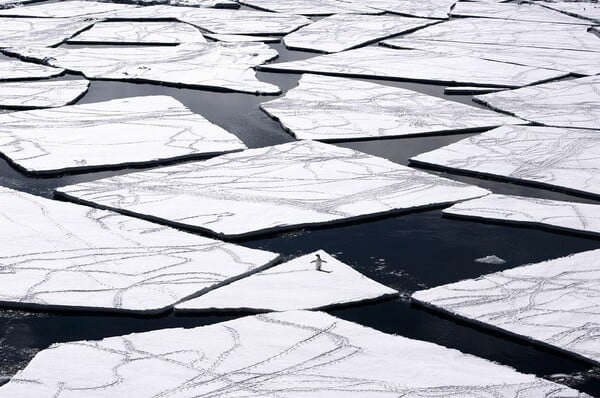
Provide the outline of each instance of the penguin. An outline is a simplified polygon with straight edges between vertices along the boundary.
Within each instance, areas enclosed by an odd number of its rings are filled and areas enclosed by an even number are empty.
[[[315,267],[317,271],[322,271],[322,269],[321,268],[323,263],[327,263],[327,261],[321,259],[320,255],[318,254],[316,254],[316,259],[312,261],[311,262],[311,263],[315,263]]]

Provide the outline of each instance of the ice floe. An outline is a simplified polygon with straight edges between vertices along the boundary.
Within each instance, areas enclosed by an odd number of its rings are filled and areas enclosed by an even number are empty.
[[[411,162],[484,175],[496,176],[512,180],[531,183],[544,186],[560,188],[582,194],[600,196],[600,131],[579,129],[569,129],[546,127],[518,126],[504,126],[460,141],[450,145],[411,158]]]
[[[475,262],[486,264],[498,265],[502,265],[506,263],[507,262],[503,259],[495,255],[491,255],[475,259]]]
[[[176,311],[194,312],[199,311],[203,312],[216,310],[284,311],[306,309],[320,309],[336,305],[364,302],[388,296],[398,295],[396,291],[366,277],[342,262],[321,250],[294,259],[227,285],[194,299],[176,305]],[[322,269],[317,271],[314,264],[317,253],[324,262]]]
[[[438,206],[485,195],[488,190],[442,178],[390,162],[385,159],[348,149],[312,141],[298,141],[289,143],[220,156],[207,161],[193,162],[135,173],[59,188],[60,194],[74,200],[114,209],[179,226],[206,231],[222,236],[234,237],[314,225],[348,221],[431,206]]]
[[[443,214],[487,221],[503,222],[520,225],[530,225],[545,228],[589,234],[600,237],[600,205],[542,199],[536,198],[502,195],[495,194],[484,197],[459,203],[443,211]]]
[[[291,49],[309,50],[329,53],[342,51],[398,34],[414,30],[435,23],[435,21],[421,18],[410,18],[392,14],[386,15],[372,15],[340,14],[324,18],[287,35],[284,39],[284,44]]]
[[[118,21],[114,22],[103,22],[95,24],[91,29],[87,30],[68,40],[69,43],[79,44],[83,43],[108,44],[169,44],[174,45],[184,43],[204,43],[206,40],[200,31],[196,28],[188,24],[175,22],[123,22]]]
[[[506,124],[524,124],[522,120],[487,110],[478,108],[405,89],[343,78],[304,74],[300,80],[298,87],[289,90],[284,97],[261,104],[261,109],[281,122],[284,127],[299,139],[334,140],[391,137],[422,134],[456,132],[474,129],[496,127]]]
[[[74,103],[74,102],[85,94],[89,86],[89,81],[81,79],[74,80],[54,81],[36,81],[14,82],[0,82],[0,108],[23,108],[27,109],[38,108],[47,108],[58,107]],[[0,126],[1,131],[3,126]]]
[[[67,310],[116,311],[148,313],[156,313],[172,307],[175,303],[267,266],[277,258],[275,254],[212,240],[115,213],[43,198],[0,187],[1,210],[0,219],[2,241],[8,244],[0,245],[0,306],[8,307]]]
[[[245,145],[235,136],[191,111],[172,97],[162,96],[147,96],[112,100],[104,102],[69,106],[53,109],[16,112],[0,115],[0,152],[21,169],[33,173],[57,173],[67,171],[84,170],[88,168],[111,167],[207,156],[244,149]]]
[[[88,79],[129,80],[139,82],[153,82],[185,87],[208,88],[263,94],[276,94],[280,92],[277,86],[257,80],[253,67],[277,56],[277,52],[263,43],[213,43],[186,44],[170,47],[122,47],[52,48],[30,47],[15,48],[4,50],[8,53],[74,71],[82,72]]]
[[[192,329],[166,329],[106,338],[99,341],[79,341],[55,344],[37,354],[25,369],[16,374],[10,382],[0,388],[0,398],[51,397],[59,395],[83,395],[98,398],[121,397],[166,397],[171,396],[232,398],[237,397],[271,397],[292,398],[301,397],[322,398],[335,396],[359,398],[411,396],[469,396],[569,398],[588,396],[568,387],[531,375],[520,373],[509,367],[431,343],[383,333],[321,312],[292,311],[257,315]]]
[[[535,264],[520,267],[426,290],[415,292],[412,297],[416,301],[477,323],[559,349],[568,353],[600,364],[600,346],[597,336],[597,331],[600,327],[600,303],[598,299],[600,295],[600,250],[593,250]]]
[[[88,0],[83,1],[79,0],[70,0],[51,3],[35,4],[12,8],[8,9],[0,10],[0,17],[8,16],[13,17],[55,18],[97,17],[108,12],[113,12],[117,10],[133,8],[137,6],[108,2],[100,2]]]
[[[476,17],[536,22],[544,22],[589,25],[589,23],[578,18],[572,17],[556,11],[545,8],[540,5],[533,3],[487,3],[468,1],[470,2],[460,1],[455,5],[450,14],[451,16],[460,17]]]
[[[229,42],[260,42],[269,43],[280,42],[281,38],[277,36],[262,36],[242,35],[220,34],[215,34],[205,33],[204,36],[208,38],[212,39],[216,41]]]
[[[600,23],[600,5],[596,2],[566,2],[562,1],[558,2],[547,2],[539,2],[545,7],[562,12],[566,14],[598,23]]]
[[[398,50],[381,47],[366,47],[339,53],[322,55],[303,60],[261,65],[259,69],[268,71],[307,72],[336,75],[368,77],[454,84],[458,83],[473,85],[508,87],[517,87],[564,76],[564,72],[529,67],[463,56],[447,55],[417,50]]]
[[[60,44],[71,37],[92,25],[95,20],[73,19],[45,18],[0,18],[0,48],[4,48],[18,46],[54,46]]]
[[[407,48],[449,54],[469,56],[497,61],[574,73],[582,75],[594,75],[600,73],[600,52],[596,52],[560,49],[532,47],[523,47],[511,45],[467,43],[455,42],[445,42],[433,40],[413,40],[402,37],[386,40],[381,44],[394,48]]]
[[[373,8],[368,5],[357,2],[330,0],[240,0],[240,3],[261,9],[281,13],[305,15],[321,15],[344,14],[349,14],[353,13],[360,14],[374,14],[383,12]]]
[[[583,78],[547,83],[524,88],[477,96],[475,100],[484,104],[494,109],[513,114],[524,119],[537,123],[550,126],[585,128],[592,129],[600,129],[600,76],[589,76]]]
[[[0,81],[24,80],[49,78],[58,76],[64,73],[64,69],[58,68],[21,61],[16,59],[5,58],[0,58]]]
[[[589,32],[587,26],[538,22],[500,20],[485,18],[460,18],[431,26],[405,36],[410,39],[429,40],[447,42],[461,42],[483,44],[494,44],[506,46],[533,47],[588,51],[600,51],[600,38]]]
[[[368,5],[374,8],[393,13],[420,17],[442,19],[447,19],[451,8],[458,0],[422,0],[418,1],[410,0],[369,0]],[[363,3],[358,1],[353,1],[353,3]]]

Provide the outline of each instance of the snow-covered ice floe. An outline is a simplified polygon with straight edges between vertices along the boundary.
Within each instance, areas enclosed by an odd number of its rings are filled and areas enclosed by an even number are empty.
[[[569,24],[590,25],[589,21],[585,21],[579,18],[572,17],[562,13],[542,7],[541,5],[532,3],[501,3],[479,2],[471,2],[459,1],[453,8],[450,15],[456,17],[476,17],[512,20],[534,22],[544,22]]]
[[[448,215],[482,220],[535,226],[551,229],[582,233],[600,237],[600,205],[561,201],[495,194],[484,197],[459,203],[443,211],[443,215]]]
[[[197,28],[185,23],[157,21],[153,22],[139,22],[129,21],[127,22],[115,21],[113,22],[104,22],[96,23],[91,29],[87,30],[68,40],[68,43],[77,44],[133,44],[160,45],[164,44],[175,45],[183,43],[203,43],[207,41],[202,34]]]
[[[386,15],[372,15],[338,14],[320,20],[291,33],[284,37],[284,44],[291,49],[296,49],[316,51],[327,53],[338,52],[352,48],[388,37],[427,26],[438,21],[419,18],[413,18],[390,14]]]
[[[474,101],[482,103],[494,109],[513,114],[529,121],[549,126],[600,129],[600,76],[589,76],[581,78],[554,82],[513,90],[477,96]]]
[[[103,167],[109,167],[158,162],[168,160],[204,157],[247,148],[237,137],[190,110],[171,96],[145,96],[111,100],[97,103],[67,106],[53,109],[16,112],[0,115],[0,152],[22,170],[33,173],[55,173]]]
[[[562,2],[539,2],[545,7],[562,12],[562,13],[591,21],[596,24],[600,23],[600,5],[596,2]]]
[[[116,47],[59,48],[25,47],[6,49],[7,53],[42,62],[53,66],[83,73],[88,79],[98,79],[161,83],[171,85],[195,88],[208,88],[262,94],[279,94],[279,87],[257,80],[253,67],[277,56],[277,52],[263,43],[213,43],[184,44],[172,47]]]
[[[483,276],[476,279],[466,280],[413,293],[412,299],[423,304],[494,329],[541,343],[595,363],[600,363],[600,342],[596,334],[600,326],[600,250],[593,250]]]
[[[322,55],[303,60],[269,64],[258,66],[260,70],[287,72],[308,72],[333,75],[369,77],[426,82],[434,82],[450,84],[462,84],[507,87],[519,87],[565,76],[564,72],[529,67],[477,58],[453,55],[449,55],[417,50],[400,50],[374,46],[355,49],[338,53]]]
[[[135,8],[137,6],[108,2],[72,0],[51,3],[33,4],[20,7],[16,7],[8,9],[0,10],[0,17],[4,17],[8,16],[13,17],[48,18],[66,18],[89,17],[102,17],[102,14],[119,10]]]
[[[499,20],[487,18],[459,18],[431,26],[405,36],[410,39],[427,40],[447,42],[461,42],[483,44],[495,44],[505,46],[536,47],[600,52],[600,39],[588,31],[588,26],[539,22]]]
[[[460,141],[455,143],[411,158],[411,163],[427,165],[477,174],[495,176],[517,181],[558,188],[586,195],[600,196],[600,131],[593,130],[524,126],[504,126]]]
[[[382,11],[373,8],[368,5],[357,2],[353,2],[341,0],[240,0],[240,3],[261,9],[281,13],[305,15],[322,15],[343,14],[347,15],[352,14],[373,14],[382,13]]]
[[[507,262],[503,259],[495,255],[489,255],[484,257],[475,259],[475,263],[476,262],[484,264],[501,265],[502,265],[506,263]]]
[[[298,87],[292,89],[283,97],[261,104],[261,109],[281,122],[284,127],[299,139],[332,140],[375,138],[404,136],[421,134],[461,132],[468,130],[495,127],[507,124],[525,124],[522,120],[487,110],[478,108],[405,89],[343,78],[304,74],[300,79]]]
[[[5,58],[7,59],[0,59],[0,81],[26,80],[35,79],[41,79],[59,76],[65,72],[64,69],[58,68],[26,62],[15,59]]]
[[[39,108],[47,108],[58,107],[68,105],[73,103],[87,92],[89,85],[89,81],[82,79],[73,79],[75,80],[53,81],[34,81],[12,82],[0,82],[0,108],[22,108],[26,109]],[[3,126],[0,126],[1,131]]]
[[[368,6],[384,11],[405,15],[428,18],[443,19],[447,19],[451,8],[458,0],[422,0],[418,1],[410,0],[368,0]],[[353,3],[361,3],[363,2],[354,0]]]
[[[6,18],[4,17],[0,19],[0,48],[5,48],[17,46],[54,46],[60,44],[69,38],[82,31],[92,25],[96,21],[89,19],[70,19],[48,18]]]
[[[212,39],[216,41],[229,42],[258,42],[271,43],[280,42],[281,38],[277,36],[263,36],[243,35],[221,34],[215,34],[205,33],[204,36],[208,38]]]
[[[0,232],[2,244],[0,248],[0,306],[20,308],[155,313],[169,309],[176,303],[261,269],[276,259],[277,254],[247,248],[201,237],[115,213],[43,198],[0,187]]]
[[[357,303],[398,295],[398,292],[366,277],[347,265],[319,249],[319,251],[301,256],[227,285],[194,299],[180,303],[175,307],[175,311],[194,312],[206,312],[211,310],[281,311],[308,309],[321,309],[337,305]],[[317,253],[324,262],[320,271],[316,269],[315,261]]]
[[[367,398],[380,397],[423,397],[427,396],[572,398],[588,396],[571,388],[439,345],[388,334],[319,312],[305,311],[292,311],[251,316],[203,327],[166,329],[106,338],[99,341],[80,341],[55,344],[37,354],[25,369],[16,374],[10,382],[0,388],[0,398],[79,396],[99,398],[126,397],[218,397],[223,398],[246,397],[316,398],[337,397]]]
[[[312,141],[299,141],[220,156],[212,159],[128,174],[60,188],[58,192],[68,198],[97,206],[116,209],[131,214],[187,228],[197,229],[226,237],[234,237],[321,224],[342,222],[451,203],[485,195],[488,190],[435,176],[357,151]]]
[[[240,4],[233,0],[117,0],[120,3],[148,6],[158,5],[179,6],[189,7],[210,8],[219,8],[236,9],[240,8]],[[103,0],[106,1],[111,2],[111,0]]]
[[[510,45],[452,42],[412,39],[408,37],[400,37],[386,40],[380,44],[393,48],[417,49],[445,54],[467,56],[534,67],[557,70],[580,75],[594,75],[600,73],[600,52],[596,52],[549,48],[529,47]]]

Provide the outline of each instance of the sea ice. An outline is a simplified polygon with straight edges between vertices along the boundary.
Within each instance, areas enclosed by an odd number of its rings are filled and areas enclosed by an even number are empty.
[[[64,73],[64,69],[58,68],[21,61],[16,59],[5,58],[0,58],[0,81],[39,79],[54,77],[58,76]]]
[[[213,8],[221,8],[236,9],[240,8],[240,4],[232,0],[118,0],[119,3],[142,5],[146,6],[157,5],[183,6],[190,7]]]
[[[506,263],[507,262],[503,259],[495,255],[491,255],[475,259],[475,262],[486,264],[498,265],[502,265]]]
[[[281,91],[274,85],[257,80],[253,67],[277,56],[277,51],[262,43],[213,43],[186,44],[170,47],[141,47],[62,48],[23,47],[4,50],[8,53],[74,71],[82,72],[88,79],[129,80],[139,82],[153,82],[179,86],[201,88],[212,88],[261,94],[277,94]]]
[[[16,112],[0,115],[0,152],[21,169],[31,173],[53,173],[102,167],[110,167],[207,156],[245,149],[245,145],[235,136],[191,111],[172,97],[162,96],[147,96],[112,100],[98,103],[68,106],[53,109]]]
[[[600,76],[589,76],[581,78],[548,83],[524,88],[477,96],[475,100],[497,110],[513,114],[529,121],[549,126],[600,129]]]
[[[177,22],[120,22],[103,22],[95,24],[91,29],[87,30],[68,40],[69,43],[78,44],[92,43],[99,44],[168,44],[175,45],[183,43],[203,43],[207,41],[198,29],[188,24]]]
[[[8,9],[0,10],[0,17],[22,17],[45,18],[65,18],[88,17],[102,17],[104,13],[111,12],[118,10],[134,8],[138,6],[107,2],[100,2],[88,0],[69,0],[50,3],[35,4],[12,8]]]
[[[600,236],[600,205],[561,201],[495,194],[480,198],[459,203],[443,211],[442,214],[488,221],[493,221],[536,226],[544,228],[576,232]]]
[[[490,192],[481,188],[445,179],[393,163],[385,159],[348,149],[312,141],[297,141],[289,143],[220,156],[207,161],[193,162],[123,175],[59,188],[61,195],[77,201],[114,209],[184,227],[198,229],[229,238],[312,225],[347,221],[431,206],[438,206],[485,195]]]
[[[340,261],[321,250],[294,259],[227,285],[194,299],[177,304],[175,310],[188,312],[218,310],[285,311],[305,309],[320,309],[336,305],[364,302],[388,296],[398,295],[396,291],[366,277]],[[325,263],[321,270],[316,270],[314,262],[317,253]]]
[[[505,46],[534,47],[587,51],[600,51],[600,38],[587,31],[588,27],[580,25],[561,24],[538,22],[500,20],[485,18],[460,18],[431,26],[407,35],[406,38],[413,40],[427,40],[447,42],[458,42],[484,44],[493,44]]]
[[[1,208],[0,213],[0,232],[3,243],[0,247],[0,307],[72,310],[115,311],[154,313],[169,309],[176,303],[267,266],[277,258],[275,254],[212,240],[115,213],[43,198],[0,187]]]
[[[468,56],[534,67],[557,70],[584,75],[594,75],[600,73],[600,52],[594,52],[560,49],[532,47],[523,47],[511,45],[487,44],[452,42],[445,42],[433,40],[413,40],[402,37],[386,40],[381,44],[394,48],[407,48],[449,54]]]
[[[284,44],[291,49],[309,50],[329,53],[342,51],[375,41],[383,38],[410,31],[435,23],[437,21],[418,18],[410,18],[392,14],[386,15],[372,15],[338,14],[320,20],[291,33],[284,37]]]
[[[545,22],[570,24],[589,25],[589,23],[578,18],[572,17],[556,11],[545,8],[540,5],[532,3],[497,3],[469,2],[459,1],[453,8],[450,15],[456,17],[476,17],[512,20],[534,22]]]
[[[502,177],[507,179],[560,188],[582,194],[600,196],[600,148],[599,131],[590,130],[524,126],[504,126],[460,141],[450,145],[411,158],[411,163],[437,166],[446,169],[460,170],[477,174]]]
[[[263,36],[241,35],[219,34],[213,34],[207,33],[203,35],[208,38],[212,39],[216,41],[229,42],[258,42],[269,43],[280,42],[281,38],[277,36]]]
[[[300,139],[333,140],[392,137],[408,135],[453,132],[482,128],[496,127],[506,124],[522,124],[527,122],[494,112],[439,98],[405,89],[343,78],[304,74],[300,80],[298,87],[292,89],[283,97],[261,104],[261,109],[281,122],[284,128]]]
[[[92,25],[96,21],[89,19],[70,19],[48,18],[6,18],[4,17],[0,19],[0,48],[5,48],[17,46],[54,46],[60,44],[69,38]]]
[[[410,0],[369,0],[368,3],[370,7],[393,13],[428,18],[447,19],[451,8],[458,0],[422,0],[418,1]],[[353,3],[362,3],[357,1],[353,1]]]
[[[593,250],[535,264],[520,267],[426,290],[415,292],[412,299],[425,305],[480,324],[553,347],[581,358],[600,364],[600,343],[597,337],[597,331],[600,327],[600,284],[600,250]]]
[[[444,397],[525,397],[564,398],[587,397],[573,389],[532,375],[520,373],[509,367],[431,343],[388,334],[320,312],[292,311],[250,316],[202,327],[166,329],[106,338],[99,341],[80,341],[55,344],[37,354],[27,367],[0,388],[0,398],[79,396],[99,398],[128,397],[216,397],[223,398],[246,397],[316,398],[337,397],[368,398],[433,396]]]
[[[0,108],[23,108],[27,109],[38,108],[48,108],[64,106],[73,103],[83,96],[88,91],[89,83],[87,80],[79,79],[74,80],[56,81],[33,81],[11,82],[4,82],[0,83]],[[0,131],[2,130],[4,126],[0,126]]]
[[[371,14],[382,13],[382,11],[377,10],[367,5],[355,2],[332,0],[240,0],[240,3],[264,10],[282,13],[305,15],[310,15],[355,14]]]
[[[462,84],[507,87],[518,87],[565,76],[564,72],[529,67],[462,56],[446,55],[430,52],[415,50],[398,50],[381,47],[365,47],[339,53],[322,55],[303,60],[262,65],[259,69],[269,71],[298,72],[302,73],[307,72],[348,76],[355,76],[443,83],[450,84]]]
[[[596,23],[600,23],[600,5],[596,2],[564,2],[539,2],[545,7],[565,13],[565,14],[592,21]]]

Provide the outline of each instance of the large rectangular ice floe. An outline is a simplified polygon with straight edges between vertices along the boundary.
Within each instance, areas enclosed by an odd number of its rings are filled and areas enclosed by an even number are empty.
[[[87,30],[68,40],[69,43],[78,44],[144,44],[148,45],[155,44],[163,45],[161,44],[175,45],[183,43],[203,43],[207,41],[198,29],[190,25],[179,22],[135,22],[131,21],[127,22],[116,22],[103,22],[95,24],[91,29]]]
[[[510,180],[562,189],[585,195],[600,197],[600,131],[594,130],[523,126],[504,126],[460,141],[455,143],[411,158],[412,163],[421,164],[476,174],[495,176]]]
[[[207,156],[245,149],[245,145],[235,136],[190,110],[171,96],[148,96],[112,100],[104,102],[69,106],[53,109],[16,112],[0,115],[0,152],[19,168],[30,173],[56,173],[68,171],[80,171],[89,168],[103,168]]]
[[[85,19],[69,19],[47,18],[3,18],[0,19],[0,48],[4,48],[18,46],[54,46],[60,44],[69,38],[87,28],[93,24],[95,20]]]
[[[443,210],[443,214],[464,218],[538,227],[585,234],[600,237],[600,205],[550,200],[535,198],[493,194],[480,198],[459,203]]]
[[[237,278],[259,270],[276,259],[276,254],[246,248],[201,237],[115,213],[43,198],[0,187],[0,231],[2,244],[0,248],[0,306],[20,308],[156,313],[168,309],[181,300],[189,298]]]
[[[406,37],[412,39],[452,42],[460,42],[484,44],[494,44],[506,46],[534,47],[589,51],[600,51],[600,38],[589,32],[587,26],[578,25],[535,22],[501,20],[486,18],[460,18],[432,26],[407,35]]]
[[[369,6],[377,9],[397,14],[428,18],[447,19],[451,8],[458,0],[422,0],[418,1],[410,0],[369,0],[368,3]],[[361,4],[362,1],[353,0],[352,2]]]
[[[547,83],[519,89],[477,96],[475,100],[497,110],[513,114],[526,120],[549,126],[600,129],[600,76],[589,76],[583,78]]]
[[[471,2],[459,1],[453,8],[450,15],[456,17],[476,17],[536,22],[545,22],[570,24],[589,25],[590,23],[581,19],[569,16],[533,3],[504,3],[482,2]]]
[[[40,79],[54,77],[58,76],[64,73],[64,69],[58,68],[26,62],[15,59],[5,58],[7,59],[2,58],[0,61],[0,81],[26,80],[33,79]]]
[[[416,301],[468,320],[561,350],[567,353],[600,364],[600,341],[597,336],[600,325],[600,250],[593,250],[565,257],[487,275],[478,278],[441,286],[427,290],[415,292],[412,297]]]
[[[12,82],[0,82],[0,108],[25,109],[58,107],[68,105],[73,103],[87,92],[89,85],[89,81],[82,79],[73,79],[75,80],[51,81],[34,81]]]
[[[12,8],[8,9],[0,10],[0,17],[8,16],[13,17],[53,18],[96,17],[108,12],[113,12],[118,10],[134,8],[138,6],[107,2],[71,0],[52,3],[35,4]]]
[[[562,49],[518,46],[510,45],[469,43],[411,39],[407,37],[399,37],[383,41],[382,44],[393,48],[416,49],[441,53],[474,57],[541,68],[558,70],[581,75],[594,75],[600,73],[600,52],[583,51]]]
[[[284,97],[261,104],[261,109],[281,122],[284,127],[299,139],[330,140],[340,140],[393,137],[423,134],[458,132],[467,130],[488,128],[508,124],[524,124],[522,120],[486,110],[400,88],[343,78],[304,74],[300,80],[299,85],[286,93]]]
[[[344,148],[312,141],[299,141],[220,156],[206,161],[194,162],[124,175],[60,188],[61,194],[72,199],[102,207],[112,208],[135,215],[189,228],[196,228],[222,236],[233,237],[313,225],[348,221],[376,215],[392,213],[433,206],[438,206],[485,195],[487,190],[442,178],[400,165],[381,158]]]
[[[392,14],[386,15],[364,15],[338,14],[320,20],[291,33],[284,37],[284,44],[291,49],[309,50],[329,53],[342,51],[375,41],[383,38],[417,29],[434,23],[436,21],[419,18],[410,18]]]
[[[99,341],[81,341],[56,344],[38,353],[25,369],[16,374],[9,383],[0,388],[0,398],[80,396],[99,398],[125,397],[208,397],[315,398],[338,397],[366,398],[417,397],[485,397],[512,398],[516,397],[571,398],[588,396],[573,389],[504,366],[431,343],[388,334],[320,312],[304,311],[287,312],[256,315],[192,329],[167,329],[107,338]]]
[[[518,87],[565,76],[564,72],[529,67],[463,56],[449,55],[417,50],[399,50],[375,46],[356,49],[333,54],[320,55],[309,59],[280,63],[268,64],[260,66],[260,70],[288,72],[307,72],[346,76],[353,76],[454,84],[458,83],[462,84],[507,87]]]
[[[170,47],[115,47],[60,48],[24,47],[5,50],[9,53],[48,64],[53,66],[83,73],[88,79],[98,79],[161,83],[170,85],[194,88],[206,88],[262,94],[276,94],[280,92],[279,87],[257,80],[253,67],[277,56],[277,52],[263,43],[191,43]]]
[[[337,0],[240,0],[240,3],[261,9],[281,13],[305,15],[309,15],[356,14],[370,14],[383,13],[367,5],[356,2]]]
[[[364,302],[397,295],[396,291],[370,279],[320,249],[319,251],[296,258],[212,291],[197,298],[176,305],[176,311],[193,312],[205,312],[213,310],[238,311],[283,311],[307,309],[321,309],[333,306]],[[319,271],[316,262],[322,260],[323,264]]]

